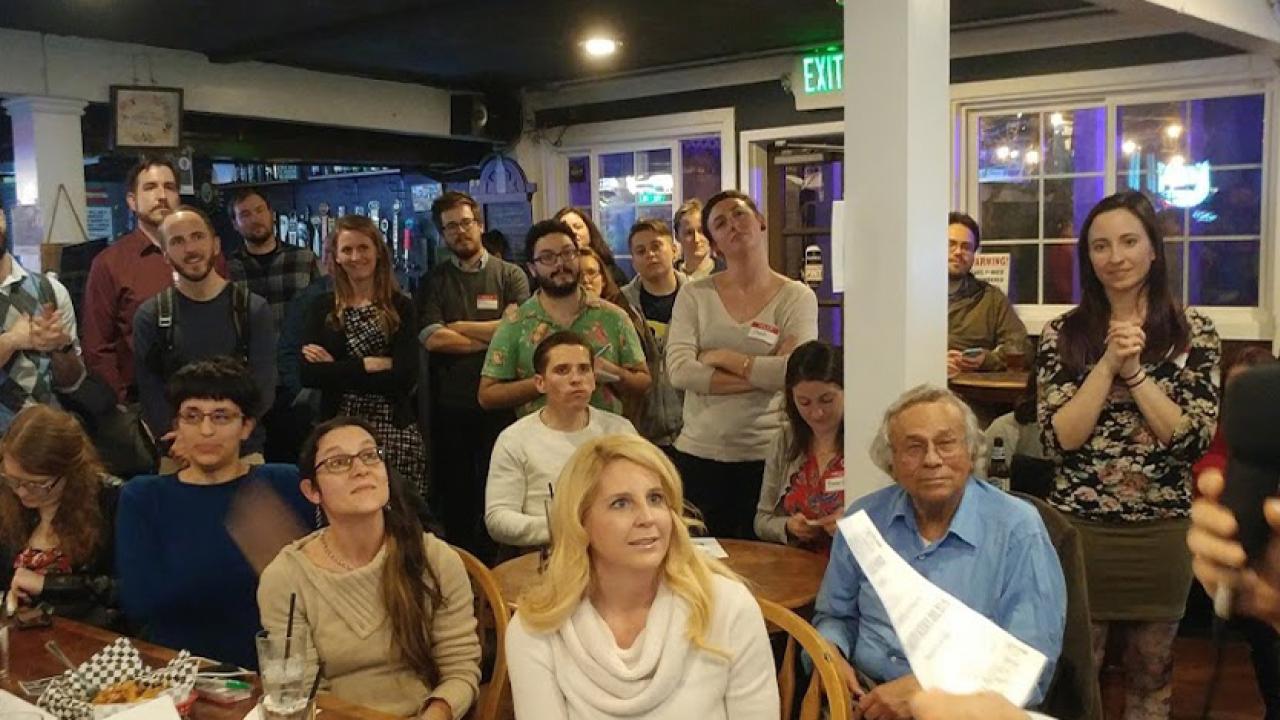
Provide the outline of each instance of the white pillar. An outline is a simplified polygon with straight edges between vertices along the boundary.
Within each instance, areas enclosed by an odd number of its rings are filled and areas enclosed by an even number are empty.
[[[845,93],[845,193],[847,214],[844,227],[846,291],[844,296],[846,497],[847,503],[890,482],[871,462],[867,450],[887,405],[905,390],[923,382],[944,384],[947,328],[946,215],[948,209],[949,17],[951,0],[846,0],[844,9]]]
[[[17,197],[20,204],[37,203],[40,209],[41,243],[48,232],[59,185],[65,186],[75,210],[83,222],[86,218],[86,206],[81,118],[87,103],[81,100],[35,96],[24,96],[4,100],[3,106],[12,119]],[[74,243],[82,241],[83,237],[64,198],[58,211],[51,239],[55,243]],[[24,266],[33,270],[40,268],[39,247],[15,247],[14,251]]]

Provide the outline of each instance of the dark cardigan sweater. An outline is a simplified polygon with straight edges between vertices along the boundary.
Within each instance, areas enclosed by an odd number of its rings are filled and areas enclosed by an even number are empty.
[[[370,373],[365,371],[362,358],[353,356],[348,350],[344,331],[332,326],[328,319],[335,306],[335,294],[329,291],[311,302],[307,312],[301,345],[314,344],[325,348],[333,358],[334,362],[314,363],[304,360],[299,364],[302,386],[321,390],[321,419],[331,418],[337,415],[342,394],[348,392],[385,395],[394,405],[394,423],[402,428],[416,421],[415,390],[419,374],[419,353],[416,312],[413,302],[408,296],[398,293],[394,297],[395,308],[400,317],[400,325],[389,341],[393,367],[389,371]]]

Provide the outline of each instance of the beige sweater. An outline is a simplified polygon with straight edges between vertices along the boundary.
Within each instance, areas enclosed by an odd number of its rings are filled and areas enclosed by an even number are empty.
[[[460,558],[449,545],[430,534],[424,535],[425,554],[439,581],[444,601],[429,621],[433,655],[440,674],[440,684],[433,688],[403,663],[392,646],[392,628],[381,598],[381,578],[386,558],[385,546],[370,564],[351,572],[334,572],[317,567],[304,555],[303,546],[318,538],[323,529],[286,546],[262,573],[257,597],[264,629],[284,634],[287,623],[290,593],[298,594],[293,631],[310,637],[313,652],[324,663],[322,688],[350,702],[400,716],[413,715],[431,698],[441,698],[450,705],[454,718],[461,718],[478,696],[480,648],[470,582]]]

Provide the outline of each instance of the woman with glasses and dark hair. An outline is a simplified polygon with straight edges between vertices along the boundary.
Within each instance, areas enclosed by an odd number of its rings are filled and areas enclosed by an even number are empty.
[[[427,461],[425,444],[418,425],[414,389],[418,380],[419,356],[416,311],[413,301],[398,288],[387,243],[375,223],[367,217],[350,215],[338,219],[326,242],[326,252],[335,288],[311,302],[303,335],[301,378],[303,386],[321,389],[321,418],[348,415],[365,419],[378,429],[388,464],[404,478],[422,498],[427,496]]]
[[[1094,655],[1101,669],[1109,632],[1121,633],[1126,680],[1126,718],[1164,718],[1169,716],[1172,685],[1173,643],[1192,581],[1191,560],[1186,544],[1191,501],[1191,468],[1211,442],[1217,415],[1220,342],[1211,320],[1181,305],[1169,289],[1163,237],[1151,201],[1131,190],[1104,198],[1086,216],[1078,244],[1078,263],[1083,294],[1080,305],[1044,327],[1037,356],[1038,412],[1046,453],[1056,463],[1056,477],[1048,501],[1070,520],[1082,538],[1093,632]]]
[[[319,425],[305,442],[300,457],[301,489],[327,526],[286,546],[263,572],[258,598],[263,628],[283,635],[291,620],[294,633],[308,638],[320,664],[322,687],[347,701],[393,715],[438,720],[463,717],[477,697],[481,654],[470,582],[460,556],[450,545],[424,531],[400,481],[391,477],[379,447],[374,426],[357,418],[338,417]],[[290,620],[291,595],[297,600]]]
[[[612,252],[598,227],[585,211],[572,207],[563,207],[552,218],[564,223],[573,231],[575,243],[579,248],[592,250],[604,264],[603,270],[608,273],[618,288],[630,282],[626,274],[618,265]]]
[[[844,513],[843,415],[843,349],[815,339],[798,347],[789,357],[783,394],[787,419],[774,441],[768,456],[754,524],[755,533],[764,540],[829,552],[837,522]]]
[[[259,571],[284,544],[307,532],[314,510],[300,492],[298,468],[284,464],[247,465],[241,458],[240,447],[257,423],[251,409],[259,407],[259,391],[250,373],[236,359],[221,357],[189,364],[173,375],[166,390],[174,411],[176,442],[183,446],[191,464],[174,474],[137,477],[124,485],[118,507],[116,527],[116,564],[121,605],[129,622],[143,629],[144,638],[161,645],[251,668],[257,667],[254,635],[260,630],[255,595]]]
[[[73,415],[46,405],[32,405],[18,413],[0,443],[0,465],[4,484],[0,488],[0,592],[7,590],[18,605],[49,604],[57,615],[105,627],[118,625],[111,568],[114,512],[121,481],[106,474],[90,439]]]

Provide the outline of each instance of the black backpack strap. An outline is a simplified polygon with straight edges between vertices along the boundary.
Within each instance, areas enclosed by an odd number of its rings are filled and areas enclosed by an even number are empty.
[[[236,337],[236,354],[248,367],[249,361],[250,311],[250,291],[246,282],[238,281],[232,283],[232,319]]]
[[[162,378],[168,379],[172,363],[175,359],[176,335],[174,288],[170,286],[162,290],[155,296],[157,313],[156,322],[158,333],[145,358],[146,366]]]
[[[56,309],[58,304],[57,297],[50,279],[48,275],[41,272],[38,276],[39,302],[41,306],[48,304],[53,305]]]

